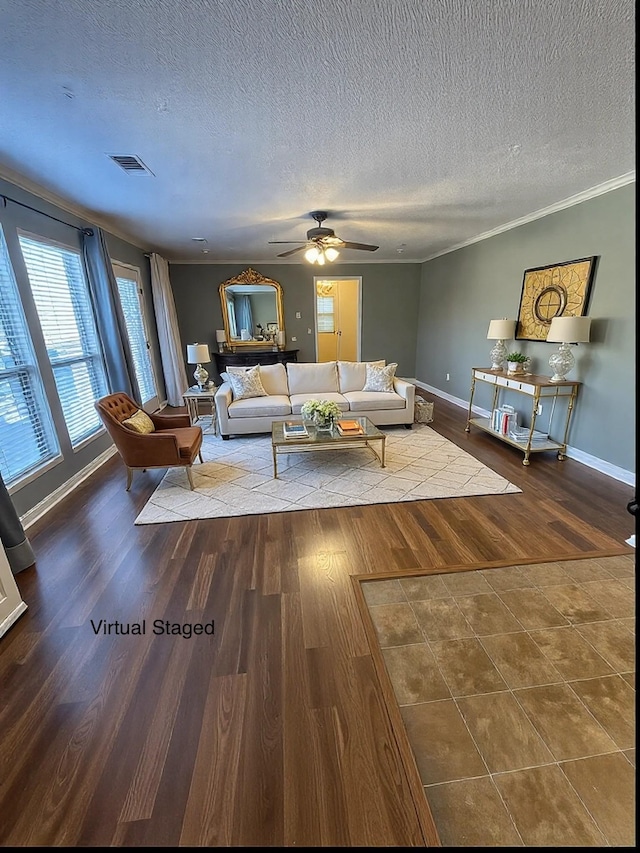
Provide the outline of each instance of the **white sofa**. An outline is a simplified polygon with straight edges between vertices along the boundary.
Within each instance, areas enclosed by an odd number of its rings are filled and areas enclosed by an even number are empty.
[[[263,396],[234,400],[231,385],[225,380],[215,394],[215,400],[221,437],[226,440],[231,436],[270,432],[273,421],[299,418],[302,404],[311,398],[336,401],[343,412],[367,417],[376,425],[404,424],[409,429],[414,420],[415,385],[394,377],[394,392],[362,391],[366,377],[366,362],[331,361],[322,363],[291,363],[260,366],[260,377],[267,396]]]

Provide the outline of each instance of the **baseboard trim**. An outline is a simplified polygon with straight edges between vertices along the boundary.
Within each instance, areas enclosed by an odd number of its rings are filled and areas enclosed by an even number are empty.
[[[110,458],[117,453],[116,447],[112,446],[102,453],[86,466],[28,511],[20,518],[23,528],[26,530],[66,497]]]
[[[622,468],[569,445],[568,444],[566,452],[567,457],[571,458],[616,480],[632,486],[636,485],[636,478],[635,473]],[[461,398],[452,395],[426,383],[414,379],[416,386],[452,403],[452,404],[468,410],[469,402]],[[491,412],[476,406],[472,406],[473,413],[483,417],[489,417]]]

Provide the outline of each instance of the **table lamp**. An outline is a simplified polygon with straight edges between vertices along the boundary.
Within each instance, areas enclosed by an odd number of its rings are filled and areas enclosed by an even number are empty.
[[[226,334],[224,329],[216,330],[216,340],[218,345],[218,349],[219,353],[223,353],[226,342]]]
[[[590,338],[590,327],[591,319],[586,317],[560,316],[552,318],[546,340],[550,342],[557,342],[561,344],[557,352],[550,357],[549,364],[553,372],[550,381],[555,382],[565,381],[566,375],[574,367],[575,361],[574,357],[570,350],[570,343],[588,342]]]
[[[491,351],[490,355],[492,362],[491,370],[502,370],[508,353],[504,345],[504,340],[509,340],[513,337],[516,325],[516,321],[504,318],[491,320],[487,335],[487,339],[496,341],[496,343]]]
[[[194,372],[194,378],[201,391],[207,389],[208,376],[208,372],[202,367],[202,363],[211,363],[211,357],[208,345],[197,343],[187,345],[187,361],[191,364],[197,364],[197,368]]]

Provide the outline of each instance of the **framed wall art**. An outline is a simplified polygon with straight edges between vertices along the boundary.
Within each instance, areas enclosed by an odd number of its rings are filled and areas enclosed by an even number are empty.
[[[524,275],[515,337],[519,340],[546,340],[551,320],[557,316],[584,316],[587,311],[590,293],[594,278],[597,255],[586,258],[525,270]]]

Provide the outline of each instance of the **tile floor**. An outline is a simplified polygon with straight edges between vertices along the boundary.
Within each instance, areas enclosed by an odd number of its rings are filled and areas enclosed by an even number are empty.
[[[628,555],[362,582],[362,587],[437,829],[443,846],[635,846],[635,557]]]

